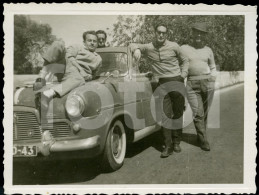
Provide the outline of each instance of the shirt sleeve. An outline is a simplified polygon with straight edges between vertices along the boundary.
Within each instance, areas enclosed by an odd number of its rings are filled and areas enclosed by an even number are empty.
[[[77,55],[79,51],[79,46],[75,45],[70,45],[72,46],[67,47],[66,52],[66,61],[67,65],[71,66],[75,66],[79,71],[80,72],[82,72],[83,68],[77,63],[76,58]]]
[[[74,57],[74,59],[77,55],[79,51],[79,47],[76,45],[72,45],[68,47],[67,46],[66,53],[66,58],[69,58]]]
[[[181,77],[186,78],[188,74],[189,64],[189,60],[187,56],[186,56],[184,51],[183,48],[178,46],[177,52],[179,60],[181,72]]]
[[[211,48],[209,48],[210,56],[209,54],[208,64],[211,72],[211,76],[217,77],[215,76],[217,76],[217,72],[215,62],[213,51],[212,52]]]
[[[94,79],[97,75],[96,74],[102,66],[102,59],[99,55],[100,59],[100,61],[95,70],[92,71],[92,75]]]
[[[132,52],[133,52],[137,49],[140,49],[141,53],[146,53],[147,49],[149,48],[149,44],[143,44],[131,43],[129,46]]]

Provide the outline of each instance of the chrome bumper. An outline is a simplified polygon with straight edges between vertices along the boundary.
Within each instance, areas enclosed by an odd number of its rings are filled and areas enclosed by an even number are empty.
[[[69,151],[73,151],[89,149],[93,148],[99,145],[99,137],[97,134],[96,136],[84,139],[76,140],[60,141],[56,141],[50,148],[50,152],[58,152]]]
[[[72,140],[58,141],[56,140],[53,144],[49,145],[46,145],[42,142],[35,143],[17,144],[13,144],[15,145],[19,145],[36,146],[37,148],[37,153],[39,153],[43,155],[43,156],[47,156],[55,152],[67,152],[83,150],[91,149],[96,147],[99,146],[100,142],[100,137],[99,135],[95,135],[97,136],[89,137],[90,138]]]

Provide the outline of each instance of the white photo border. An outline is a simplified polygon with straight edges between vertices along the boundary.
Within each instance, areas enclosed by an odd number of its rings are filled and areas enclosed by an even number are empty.
[[[257,118],[256,107],[256,94],[257,90],[256,77],[256,63],[257,59],[256,42],[256,23],[257,15],[255,6],[248,6],[236,5],[232,6],[220,5],[207,5],[203,4],[191,5],[183,5],[163,4],[159,5],[129,4],[113,4],[109,3],[101,4],[84,4],[80,3],[72,4],[67,3],[61,4],[42,4],[31,3],[27,4],[4,4],[4,57],[3,62],[4,66],[5,82],[3,90],[4,94],[4,118],[3,122],[4,130],[4,188],[6,194],[23,193],[48,195],[54,193],[58,194],[65,193],[84,194],[103,193],[107,194],[124,193],[132,194],[133,193],[143,194],[168,193],[234,193],[256,193],[255,179],[256,173],[256,157],[257,153],[256,142],[256,122]],[[66,14],[79,15],[175,15],[245,15],[245,93],[244,125],[244,184],[174,184],[152,185],[147,184],[129,185],[12,185],[13,166],[12,145],[12,134],[10,130],[12,129],[13,105],[13,94],[11,93],[13,88],[13,39],[14,33],[13,18],[15,14],[38,15],[62,15]]]

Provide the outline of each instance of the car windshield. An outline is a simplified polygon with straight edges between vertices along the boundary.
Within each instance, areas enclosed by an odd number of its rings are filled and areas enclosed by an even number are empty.
[[[125,53],[101,53],[100,51],[99,55],[101,56],[102,60],[102,65],[96,74],[98,76],[107,76],[111,73],[117,74],[119,75],[123,75],[128,72],[127,61],[127,54]]]

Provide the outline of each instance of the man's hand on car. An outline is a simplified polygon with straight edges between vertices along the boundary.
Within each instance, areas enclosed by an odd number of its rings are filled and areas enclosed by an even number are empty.
[[[141,57],[141,53],[140,49],[136,49],[133,54],[133,58],[134,57],[136,61],[139,61]]]
[[[82,69],[79,70],[82,77],[83,77],[85,81],[89,81],[92,80],[93,76],[87,73]]]
[[[92,75],[88,74],[85,76],[84,75],[84,80],[87,81],[91,81],[93,79]]]

